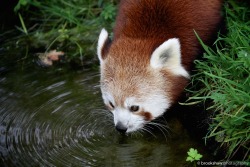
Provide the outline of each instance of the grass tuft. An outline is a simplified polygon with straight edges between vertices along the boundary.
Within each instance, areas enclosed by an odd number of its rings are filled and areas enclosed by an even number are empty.
[[[96,50],[95,46],[98,34],[102,27],[106,27],[110,31],[113,26],[116,13],[116,6],[117,2],[113,0],[97,0],[93,1],[89,0],[81,0],[83,1],[75,0],[70,1],[62,0],[52,0],[54,1],[46,0],[41,1],[35,0],[20,0],[14,9],[18,14],[21,23],[21,27],[17,27],[18,30],[23,32],[13,38],[7,39],[3,47],[13,49],[18,49],[18,52],[25,53],[22,49],[26,46],[33,49],[29,53],[44,52],[56,49],[66,52],[67,60],[77,59],[78,62],[82,63],[83,57],[87,61],[95,60]],[[14,57],[18,60],[22,60],[24,56],[19,56],[19,58]],[[14,40],[19,46],[15,46]]]
[[[188,101],[191,104],[207,101],[213,101],[208,110],[215,112],[214,113],[207,138],[213,137],[224,146],[228,147],[227,158],[229,159],[233,157],[240,149],[243,150],[243,155],[241,160],[250,160],[249,154],[250,138],[250,16],[250,9],[245,5],[240,7],[240,4],[229,0],[225,7],[226,21],[228,32],[226,36],[220,36],[215,43],[216,51],[207,46],[200,40],[201,43],[206,53],[204,53],[204,60],[199,60],[195,61],[197,73],[192,76],[192,82],[203,86],[198,92],[196,84],[196,90],[191,90],[192,94]]]

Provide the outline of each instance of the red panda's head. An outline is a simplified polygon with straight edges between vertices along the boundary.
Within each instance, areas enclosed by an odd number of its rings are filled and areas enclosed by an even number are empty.
[[[97,47],[98,57],[100,61],[101,79],[101,86],[102,96],[105,104],[113,114],[114,118],[114,123],[117,130],[127,133],[143,129],[144,125],[148,123],[152,120],[160,116],[176,101],[178,96],[183,90],[187,83],[188,73],[181,64],[181,57],[179,40],[175,38],[169,39],[152,51],[149,51],[149,41],[145,39],[143,40],[133,39],[125,37],[114,40],[111,45],[107,31],[103,29],[100,34]]]

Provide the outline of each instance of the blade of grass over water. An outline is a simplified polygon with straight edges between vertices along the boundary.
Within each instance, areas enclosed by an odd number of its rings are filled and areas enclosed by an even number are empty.
[[[20,13],[18,13],[19,18],[21,23],[23,32],[27,35],[28,35],[28,32],[22,17]]]

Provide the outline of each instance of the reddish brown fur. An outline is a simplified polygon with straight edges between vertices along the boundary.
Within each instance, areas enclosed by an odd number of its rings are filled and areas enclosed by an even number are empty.
[[[159,86],[155,82],[158,77],[148,71],[149,61],[148,59],[141,59],[140,55],[149,55],[149,47],[144,47],[146,43],[150,43],[146,40],[126,39],[126,38],[122,40],[117,40],[115,43],[113,42],[110,48],[109,53],[110,56],[107,57],[109,64],[105,66],[103,76],[106,76],[104,81],[108,84],[102,84],[110,87],[109,91],[110,90],[114,91],[113,95],[115,100],[121,99],[116,103],[123,106],[125,98],[126,98],[132,95],[136,95],[140,97],[148,94],[148,92],[144,92],[146,94],[141,94],[142,92],[138,92],[138,86],[140,86],[140,83],[145,82],[152,86],[155,85],[156,87]],[[118,90],[124,90],[121,92],[117,94]]]
[[[153,117],[150,112],[142,111],[140,112],[134,114],[136,114],[141,116],[144,117],[145,122],[146,121],[150,121],[154,118]]]
[[[126,37],[141,39],[148,39],[144,46],[148,48],[148,53],[152,53],[154,49],[169,38],[179,38],[181,43],[182,57],[182,62],[185,68],[189,71],[192,62],[195,58],[201,49],[201,47],[197,39],[194,34],[194,30],[196,31],[204,42],[208,42],[216,31],[221,18],[220,11],[222,0],[121,0],[119,11],[116,21],[116,25],[114,31],[114,41]],[[140,57],[140,59],[144,59],[144,57]]]
[[[148,68],[152,52],[161,44],[170,38],[179,38],[181,44],[182,64],[187,71],[190,71],[193,61],[202,49],[194,33],[194,29],[205,43],[209,42],[214,35],[221,19],[220,11],[222,0],[121,0],[114,30],[114,37],[111,45],[107,40],[102,50],[102,55],[103,59],[110,59],[107,61],[109,65],[104,67],[103,76],[105,76],[102,82],[104,86],[108,86],[112,89],[123,90],[123,92],[114,94],[114,96],[123,96],[119,98],[115,97],[113,98],[122,100],[117,103],[122,105],[126,97],[132,94],[137,94],[137,84],[144,82],[157,86],[157,82],[162,82],[150,74]],[[176,101],[178,97],[183,90],[187,83],[186,79],[182,77],[173,75],[171,72],[165,70],[161,73],[169,79],[165,82],[166,87],[164,88],[172,102]],[[131,79],[129,75],[137,76],[139,74],[136,82],[130,82],[129,79]],[[142,81],[144,77],[147,78],[147,81]],[[113,81],[115,77],[120,79]],[[125,83],[131,83],[136,85],[130,85]],[[142,96],[140,93],[138,97]]]

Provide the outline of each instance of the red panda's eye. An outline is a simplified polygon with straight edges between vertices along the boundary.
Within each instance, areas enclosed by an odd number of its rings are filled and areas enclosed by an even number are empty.
[[[130,107],[130,111],[133,112],[135,112],[139,110],[139,106],[135,105],[134,105]]]
[[[109,102],[109,104],[113,109],[114,107],[114,106],[112,102]]]

